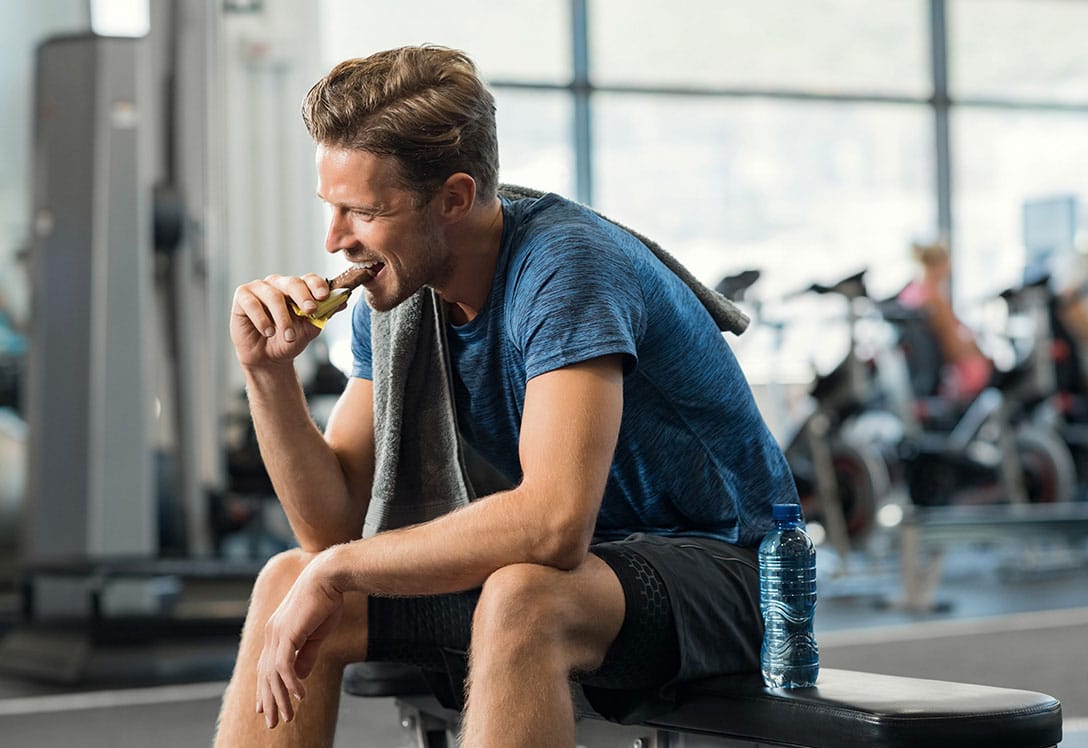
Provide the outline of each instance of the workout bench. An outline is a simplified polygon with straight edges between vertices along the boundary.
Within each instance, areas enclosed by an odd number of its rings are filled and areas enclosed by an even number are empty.
[[[715,678],[687,686],[676,710],[639,725],[619,725],[603,721],[588,712],[578,722],[578,744],[587,748],[640,748],[789,746],[795,748],[1054,748],[1062,739],[1061,705],[1057,699],[1042,693],[994,687],[823,668],[816,687],[805,689],[771,689],[764,686],[759,675]],[[439,706],[416,669],[385,663],[359,663],[348,667],[343,684],[345,693],[367,697],[395,697],[400,711],[401,723],[410,736],[413,748],[452,748],[455,744],[458,715]]]

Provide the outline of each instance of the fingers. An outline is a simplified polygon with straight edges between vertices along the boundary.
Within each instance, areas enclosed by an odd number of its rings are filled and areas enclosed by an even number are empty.
[[[330,288],[326,279],[314,273],[309,273],[299,277],[270,276],[265,279],[281,290],[305,313],[310,314],[316,310],[317,302],[325,298],[329,295]]]
[[[317,662],[317,657],[321,643],[321,640],[310,639],[300,648],[296,655],[294,663],[294,672],[297,676],[298,680],[293,690],[297,698],[301,700],[304,696],[303,686],[301,680],[309,676]]]
[[[312,296],[319,301],[327,297],[330,291],[330,287],[327,279],[314,273],[310,273],[300,277],[307,286]]]
[[[280,645],[276,660],[276,673],[280,676],[272,681],[272,687],[278,701],[281,705],[281,714],[285,714],[284,719],[289,722],[293,717],[293,708],[290,697],[301,698],[303,687],[297,674],[296,657],[297,650],[294,644],[287,641]]]
[[[256,707],[256,713],[264,715],[266,724],[269,729],[275,728],[280,722],[287,723],[293,721],[295,714],[294,707],[287,687],[282,680],[276,677],[274,670],[269,677],[259,678],[258,689],[258,699]]]
[[[242,317],[248,320],[254,329],[263,337],[270,338],[275,335],[277,324],[260,292],[257,281],[237,288],[234,297],[232,314],[236,317]],[[275,300],[271,300],[272,307],[276,305]]]
[[[304,690],[300,681],[295,672],[295,651],[293,645],[286,641],[275,643],[267,639],[258,664],[257,702],[256,709],[258,714],[264,714],[266,724],[270,729],[275,727],[281,722],[292,722],[296,714],[292,698],[300,701],[304,696]]]
[[[258,714],[263,714],[268,728],[273,728],[278,724],[280,711],[279,706],[276,702],[270,683],[270,676],[274,676],[274,670],[267,665],[267,649],[262,653],[258,666],[257,693],[257,701],[256,710]]]
[[[235,292],[233,315],[247,319],[257,333],[266,338],[273,338],[279,330],[287,342],[292,342],[298,337],[301,330],[298,317],[291,310],[292,304],[306,314],[311,314],[317,310],[317,302],[328,297],[329,289],[327,281],[317,274],[311,273],[300,277],[270,275],[261,280],[255,280],[238,287]]]
[[[301,700],[306,694],[301,680],[311,674],[317,659],[318,649],[336,627],[342,615],[343,596],[338,593],[331,595],[314,582],[313,575],[304,573],[296,581],[277,609],[269,618],[264,627],[264,641],[257,665],[257,711],[264,714],[267,727],[272,728],[281,721],[289,722],[294,719],[295,711],[292,699]]]
[[[279,723],[279,706],[276,702],[274,692],[271,686],[271,679],[276,677],[274,667],[271,662],[271,654],[266,643],[258,661],[257,676],[257,703],[256,707],[257,713],[264,715],[267,728],[273,728]]]
[[[290,696],[289,691],[282,677],[275,677],[283,672],[278,669],[267,682],[268,689],[273,699],[275,706],[273,714],[278,716],[285,723],[292,721],[294,717],[294,711]],[[268,715],[266,712],[266,720]]]

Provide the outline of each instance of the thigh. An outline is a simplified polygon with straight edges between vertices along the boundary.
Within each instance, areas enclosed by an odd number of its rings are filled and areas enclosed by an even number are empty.
[[[636,534],[620,541],[595,544],[591,549],[616,566],[624,583],[627,611],[623,629],[599,671],[588,674],[583,681],[584,691],[594,710],[619,721],[638,721],[670,707],[679,683],[716,675],[758,671],[762,625],[758,604],[758,566],[755,549],[744,549],[713,539]]]
[[[621,627],[625,613],[625,597],[620,581],[610,566],[593,554],[589,554],[576,569],[564,570],[536,564],[514,564],[496,571],[485,582],[474,623],[474,644],[491,648],[491,641],[507,642],[507,646],[538,641],[540,646],[559,646],[552,656],[560,658],[569,671],[586,671],[598,668]]]
[[[758,670],[762,623],[759,607],[759,579],[756,549],[741,548],[718,540],[699,537],[670,537],[650,535],[635,535],[625,541],[660,574],[668,593],[680,651],[680,667],[676,675],[677,680],[691,680],[711,676]]]
[[[444,706],[460,709],[474,620],[483,595],[485,616],[488,609],[506,618],[495,625],[505,628],[517,628],[532,635],[534,617],[545,626],[562,627],[564,636],[571,642],[571,657],[579,670],[593,670],[602,663],[624,619],[625,598],[619,581],[609,566],[591,554],[581,566],[570,571],[529,564],[516,564],[496,571],[485,583],[484,588],[455,594],[406,598],[370,598],[368,619],[369,641],[367,660],[407,664],[419,667]]]
[[[368,622],[369,636],[368,660],[398,662],[438,670],[447,666],[452,655],[466,653],[480,630],[531,638],[548,633],[562,634],[577,669],[593,669],[599,666],[623,622],[625,601],[620,582],[610,567],[592,554],[576,569],[567,571],[535,564],[515,564],[498,569],[485,582],[483,588],[453,594],[400,598],[370,597]]]

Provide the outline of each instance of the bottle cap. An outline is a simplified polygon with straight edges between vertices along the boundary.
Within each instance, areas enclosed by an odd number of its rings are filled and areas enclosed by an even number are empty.
[[[776,504],[772,506],[772,516],[775,521],[799,521],[803,518],[800,505],[795,503],[787,504]]]

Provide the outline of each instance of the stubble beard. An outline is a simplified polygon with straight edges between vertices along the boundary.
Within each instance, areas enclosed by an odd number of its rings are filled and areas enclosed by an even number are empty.
[[[388,291],[379,295],[369,288],[364,288],[368,305],[375,311],[388,312],[414,295],[425,286],[439,286],[450,273],[450,254],[443,238],[435,228],[428,226],[419,237],[412,264],[400,266],[401,274],[394,275],[390,266],[386,266],[387,277],[380,280],[381,284],[393,282]]]

